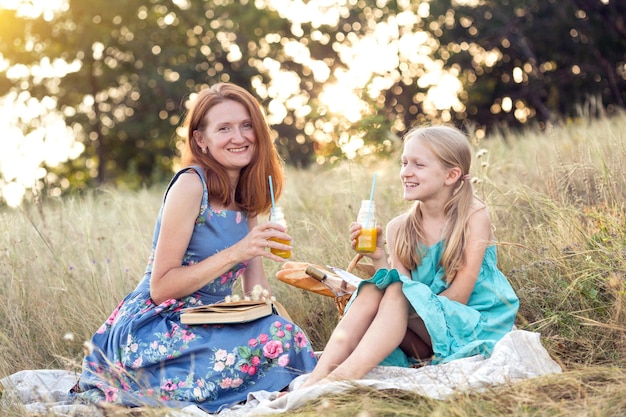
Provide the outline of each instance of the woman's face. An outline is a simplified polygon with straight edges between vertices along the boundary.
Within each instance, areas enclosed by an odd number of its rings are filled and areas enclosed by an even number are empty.
[[[227,100],[212,107],[205,116],[205,128],[201,131],[194,131],[194,138],[201,149],[206,149],[225,169],[238,173],[251,162],[256,153],[256,137],[251,117],[244,105],[236,101]]]

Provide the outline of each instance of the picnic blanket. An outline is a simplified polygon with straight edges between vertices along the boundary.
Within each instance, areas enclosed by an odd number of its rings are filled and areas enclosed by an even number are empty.
[[[221,417],[236,417],[284,413],[297,408],[317,398],[351,389],[359,385],[381,390],[398,389],[413,392],[423,396],[442,400],[458,392],[477,391],[498,385],[510,384],[534,377],[562,372],[561,368],[549,355],[541,343],[539,333],[517,330],[513,330],[497,343],[491,356],[487,358],[480,355],[460,359],[438,365],[427,365],[420,368],[405,368],[381,366],[375,368],[362,379],[355,381],[334,382],[297,390],[308,375],[303,375],[295,379],[290,386],[290,393],[279,398],[277,392],[256,391],[249,394],[245,403],[239,404],[213,415]],[[77,382],[78,374],[63,370],[25,370],[1,379],[0,384],[4,387],[0,405],[0,409],[10,406],[23,406],[27,413],[74,417],[103,417],[104,413],[95,406],[71,403],[67,391]],[[168,417],[206,417],[210,415],[193,406],[169,412]]]

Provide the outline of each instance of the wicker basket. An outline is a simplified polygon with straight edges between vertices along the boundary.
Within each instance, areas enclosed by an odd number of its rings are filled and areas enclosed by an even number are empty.
[[[342,318],[345,310],[345,308],[352,295],[353,294],[349,293],[341,296],[334,297],[334,301],[337,309],[338,310],[339,318],[340,319]]]
[[[361,254],[357,254],[350,262],[346,270],[362,277],[369,278],[374,275],[375,271],[374,265],[366,264],[360,264],[360,261],[365,257]],[[337,308],[339,314],[339,318],[343,317],[344,311],[345,313],[345,308],[352,295],[352,292],[340,296],[334,297],[335,304]],[[343,284],[342,287],[346,287]]]

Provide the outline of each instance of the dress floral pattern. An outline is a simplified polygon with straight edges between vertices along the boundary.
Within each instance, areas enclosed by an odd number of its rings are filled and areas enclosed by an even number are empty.
[[[159,234],[161,214],[159,214],[154,232],[153,249],[143,278],[134,291],[127,295],[93,336],[89,344],[89,353],[85,356],[76,398],[100,404],[109,403],[130,406],[157,406],[184,407],[193,404],[211,413],[245,400],[248,392],[261,390],[276,391],[283,389],[298,375],[310,372],[316,364],[315,354],[304,331],[295,324],[278,315],[271,315],[248,323],[225,325],[186,325],[180,323],[180,312],[183,308],[214,303],[232,294],[233,287],[246,269],[247,263],[239,264],[192,295],[179,299],[171,299],[157,305],[151,300],[149,291],[154,251]],[[205,185],[203,200],[190,243],[183,259],[183,265],[191,265],[234,244],[248,233],[246,213],[228,210],[215,210],[210,206]],[[181,173],[191,169],[195,170],[205,183],[204,174],[199,167],[191,167],[176,174],[169,185],[168,190]]]

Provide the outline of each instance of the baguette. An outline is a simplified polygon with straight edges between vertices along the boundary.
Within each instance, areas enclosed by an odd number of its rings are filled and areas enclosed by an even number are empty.
[[[331,289],[321,282],[307,275],[305,271],[307,267],[312,264],[301,262],[285,262],[280,270],[276,274],[277,279],[290,285],[316,293],[325,296],[334,297],[334,294]],[[319,269],[324,269],[315,265],[314,266]]]

